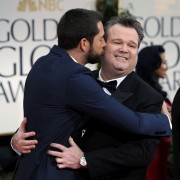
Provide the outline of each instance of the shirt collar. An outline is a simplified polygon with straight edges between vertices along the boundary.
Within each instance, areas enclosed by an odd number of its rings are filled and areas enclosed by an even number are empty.
[[[108,82],[116,80],[117,82],[117,84],[116,89],[120,84],[123,80],[124,80],[126,76],[121,77],[109,80],[105,81],[103,79],[101,75],[101,71],[102,71],[100,68],[99,73],[98,79],[103,82]]]
[[[74,62],[78,63],[78,61],[71,56],[70,56]]]

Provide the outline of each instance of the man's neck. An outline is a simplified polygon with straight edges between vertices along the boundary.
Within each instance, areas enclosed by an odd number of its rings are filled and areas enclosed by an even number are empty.
[[[66,52],[70,55],[68,56],[72,56],[70,57],[76,62],[84,66],[85,66],[86,62],[87,63],[85,59],[86,58],[82,58],[84,57],[79,53],[78,53],[76,49],[71,49],[73,50],[69,50]]]
[[[98,78],[100,81],[104,81],[107,82],[116,80],[117,82],[117,88],[119,86],[121,82],[125,79],[126,75],[120,76],[113,76],[115,77],[109,76],[109,78],[101,76],[105,74],[103,73],[102,69],[100,69]]]
[[[113,73],[115,74],[111,73],[109,73],[109,71],[103,69],[103,68],[101,69],[100,70],[100,74],[101,78],[105,81],[109,81],[109,80],[121,78],[127,76],[123,74],[118,73],[120,74]]]

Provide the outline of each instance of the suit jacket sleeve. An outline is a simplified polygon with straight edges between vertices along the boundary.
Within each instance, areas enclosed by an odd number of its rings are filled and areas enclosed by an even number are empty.
[[[155,136],[167,136],[171,135],[171,131],[170,126],[168,119],[166,115],[156,114],[137,113],[132,111],[119,102],[113,98],[104,93],[102,89],[94,80],[90,75],[90,72],[86,68],[77,66],[69,78],[67,90],[67,95],[71,103],[70,104],[73,108],[77,110],[85,113],[95,117],[118,128],[128,132],[139,134],[143,134]]]

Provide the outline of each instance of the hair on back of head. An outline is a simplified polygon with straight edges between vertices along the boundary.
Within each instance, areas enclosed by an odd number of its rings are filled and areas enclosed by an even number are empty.
[[[94,37],[99,31],[97,25],[98,22],[103,20],[102,14],[100,12],[91,10],[76,8],[78,9],[72,9],[66,12],[61,18],[58,24],[57,30],[58,42],[58,46],[66,50],[72,49],[77,47],[79,43],[82,38],[85,38],[92,44]]]
[[[111,18],[106,22],[105,27],[105,40],[107,40],[108,36],[108,30],[113,26],[117,24],[121,25],[122,26],[130,28],[134,28],[136,31],[138,35],[138,46],[140,46],[140,44],[142,41],[144,37],[144,34],[143,29],[140,23],[140,22],[137,21],[134,17],[130,16],[120,15],[121,16],[116,16]]]

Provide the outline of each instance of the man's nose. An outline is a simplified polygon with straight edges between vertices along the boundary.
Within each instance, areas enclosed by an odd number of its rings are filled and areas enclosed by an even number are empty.
[[[128,50],[128,48],[126,44],[121,44],[119,48],[120,51],[127,52]]]

